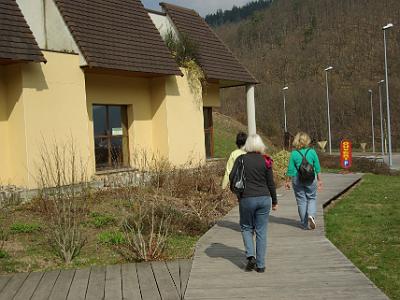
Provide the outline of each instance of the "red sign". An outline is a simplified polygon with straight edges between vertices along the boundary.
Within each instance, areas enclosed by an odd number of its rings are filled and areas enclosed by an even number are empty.
[[[341,143],[340,149],[341,159],[341,167],[345,169],[349,169],[352,165],[352,142],[349,140],[343,140]]]

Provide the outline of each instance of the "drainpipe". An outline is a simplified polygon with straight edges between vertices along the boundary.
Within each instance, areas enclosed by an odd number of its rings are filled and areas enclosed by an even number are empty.
[[[255,86],[253,85],[247,85],[246,87],[247,101],[247,109],[248,129],[248,133],[249,135],[256,134],[256,128],[255,107]]]

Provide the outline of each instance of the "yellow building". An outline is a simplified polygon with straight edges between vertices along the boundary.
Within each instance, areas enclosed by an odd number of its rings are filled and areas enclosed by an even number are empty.
[[[253,85],[256,81],[217,37],[198,14],[193,11],[162,3],[163,13],[147,11],[139,0],[118,1],[84,0],[80,1],[58,0],[4,0],[0,10],[0,158],[0,185],[14,185],[30,188],[37,186],[38,171],[45,149],[57,145],[63,149],[73,142],[77,154],[87,165],[89,176],[112,170],[133,170],[138,159],[144,152],[164,158],[176,165],[181,165],[190,160],[201,162],[213,155],[212,108],[220,106],[219,89],[232,86]],[[199,45],[197,62],[204,71],[207,81],[206,90],[195,91],[185,69],[180,69],[162,39],[167,30],[173,30],[177,36],[183,32]]]

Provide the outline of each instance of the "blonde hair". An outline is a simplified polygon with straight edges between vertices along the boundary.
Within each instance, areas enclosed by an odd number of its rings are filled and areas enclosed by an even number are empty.
[[[254,152],[264,154],[266,150],[266,147],[261,137],[257,134],[253,134],[248,137],[245,144],[244,149],[247,152]]]
[[[293,142],[293,146],[297,149],[300,149],[305,148],[310,146],[311,140],[310,136],[306,133],[304,132],[300,132],[296,134],[296,135]]]

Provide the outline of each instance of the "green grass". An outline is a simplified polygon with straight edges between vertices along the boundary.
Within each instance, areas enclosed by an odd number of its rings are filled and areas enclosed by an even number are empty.
[[[8,258],[9,256],[9,255],[5,250],[1,250],[0,248],[0,259]]]
[[[363,272],[392,299],[400,299],[400,203],[399,199],[400,185],[400,176],[394,176],[366,175],[360,185],[347,195],[331,209],[326,213],[327,235],[330,240]]]
[[[11,225],[10,228],[11,233],[17,234],[18,233],[32,233],[40,230],[41,228],[42,227],[38,224],[34,223],[15,223]]]
[[[168,237],[166,249],[166,254],[168,257],[176,259],[177,258],[188,258],[192,257],[196,243],[199,238],[198,236],[192,236],[181,234],[175,234]]]
[[[115,224],[116,220],[116,218],[115,217],[111,215],[94,212],[90,214],[90,223],[94,225],[94,227],[98,228],[102,228],[107,226],[110,225]]]
[[[125,238],[123,233],[118,231],[105,231],[98,234],[98,241],[100,244],[111,245],[117,245],[124,244],[125,242]]]

